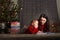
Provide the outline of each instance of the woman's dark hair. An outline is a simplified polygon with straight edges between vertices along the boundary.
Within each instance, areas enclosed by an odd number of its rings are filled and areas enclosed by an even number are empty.
[[[48,30],[49,30],[49,22],[48,18],[45,14],[41,14],[38,20],[39,24],[38,22],[39,28],[40,31],[41,22],[39,21],[41,21],[41,17],[46,18],[47,22],[46,20],[45,26],[46,24],[45,29]]]

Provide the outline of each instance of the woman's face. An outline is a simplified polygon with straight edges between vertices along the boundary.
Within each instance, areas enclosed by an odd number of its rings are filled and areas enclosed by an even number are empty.
[[[47,22],[46,18],[42,17],[41,18],[41,22],[40,20],[42,26],[43,25],[46,23],[46,20]]]

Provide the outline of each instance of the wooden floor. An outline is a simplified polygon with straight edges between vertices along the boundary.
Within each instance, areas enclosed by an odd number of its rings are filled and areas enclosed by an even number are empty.
[[[53,34],[37,34],[39,35],[35,34],[0,34],[0,40],[60,40],[60,33],[57,33]]]

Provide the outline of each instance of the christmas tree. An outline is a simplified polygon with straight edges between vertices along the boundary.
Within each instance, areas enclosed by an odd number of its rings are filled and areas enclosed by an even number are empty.
[[[15,3],[10,1],[12,0],[0,0],[0,22],[7,22],[18,21],[19,20],[18,17],[18,12],[17,14],[18,9],[18,5],[17,4],[13,4]]]

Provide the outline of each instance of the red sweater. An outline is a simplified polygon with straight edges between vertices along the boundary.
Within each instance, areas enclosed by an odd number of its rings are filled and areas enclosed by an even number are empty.
[[[36,34],[38,32],[38,28],[35,28],[31,25],[30,25],[27,30],[26,33],[29,34]]]
[[[49,28],[47,27],[45,26],[47,25],[41,25],[40,27],[39,25],[39,30],[43,32],[49,32]]]
[[[44,31],[45,27],[45,25],[41,25],[41,31]]]

